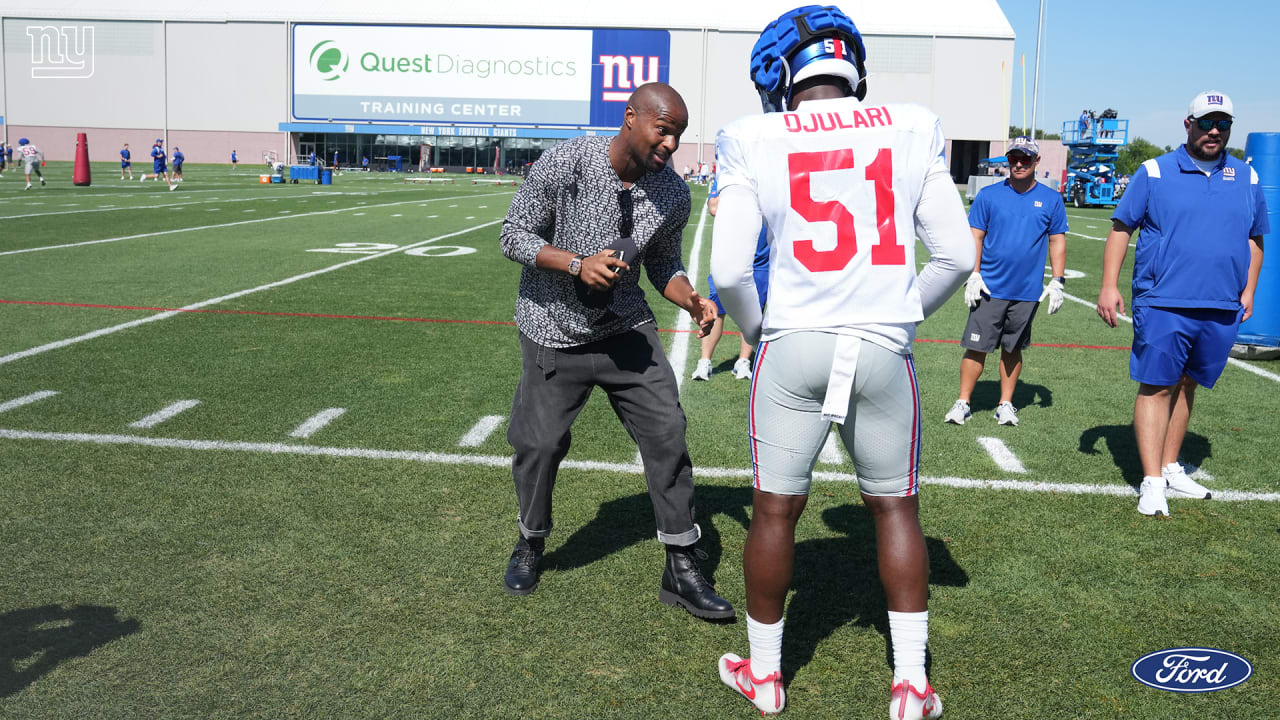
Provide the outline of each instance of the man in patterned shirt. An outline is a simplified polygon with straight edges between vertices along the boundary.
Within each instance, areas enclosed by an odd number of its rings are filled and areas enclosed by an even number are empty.
[[[651,284],[667,299],[691,314],[705,335],[716,318],[716,306],[696,293],[681,262],[681,237],[690,213],[690,190],[668,164],[688,123],[688,111],[680,95],[668,85],[653,82],[637,89],[630,99],[617,137],[582,136],[560,144],[542,154],[511,204],[500,235],[504,255],[523,264],[515,315],[522,352],[522,372],[513,403],[507,438],[514,450],[513,473],[519,508],[517,523],[521,534],[503,577],[508,593],[529,595],[539,583],[538,567],[552,524],[551,497],[559,464],[569,450],[571,424],[597,385],[605,390],[616,413],[638,445],[656,517],[658,538],[668,551],[658,599],[705,619],[733,618],[733,606],[718,595],[697,566],[694,546],[701,534],[694,520],[692,467],[685,440],[686,418],[680,406],[675,375],[666,358],[638,280],[642,264]]]

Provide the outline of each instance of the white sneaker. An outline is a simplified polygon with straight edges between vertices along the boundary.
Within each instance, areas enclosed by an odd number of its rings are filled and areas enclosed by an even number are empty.
[[[924,690],[918,690],[911,686],[910,682],[904,679],[892,687],[889,714],[890,720],[933,720],[942,716],[943,707],[939,697],[927,681]]]
[[[145,183],[146,179],[146,177],[147,176],[143,175],[140,180],[140,182]]]
[[[740,358],[735,363],[733,367],[733,374],[735,378],[740,380],[747,379],[751,379],[752,375],[750,359],[745,358]]]
[[[718,660],[718,670],[722,682],[748,699],[762,714],[777,714],[785,707],[785,695],[780,671],[776,671],[764,678],[753,678],[750,669],[750,661],[728,652]]]
[[[712,372],[712,365],[710,359],[699,359],[690,379],[704,381],[708,380]]]
[[[1140,497],[1138,505],[1138,510],[1141,514],[1150,516],[1159,515],[1169,516],[1169,512],[1166,497],[1166,489],[1167,483],[1164,478],[1149,477],[1144,479],[1140,488]]]
[[[963,425],[972,415],[969,403],[963,400],[958,399],[944,417],[944,422],[959,425]]]
[[[169,190],[172,191],[177,189],[177,185],[176,184],[172,184],[169,186]]]
[[[27,183],[24,189],[24,190],[28,190],[33,186],[29,183]]]
[[[1167,484],[1166,494],[1175,497],[1181,497],[1199,499],[1211,499],[1211,493],[1209,489],[1191,479],[1185,472],[1180,464],[1175,470],[1170,470],[1168,466],[1162,468],[1162,475]]]
[[[41,186],[45,186],[46,184],[46,183],[45,179],[41,178]]]
[[[994,416],[999,425],[1007,425],[1018,426],[1017,410],[1010,402],[1004,402],[999,404]]]

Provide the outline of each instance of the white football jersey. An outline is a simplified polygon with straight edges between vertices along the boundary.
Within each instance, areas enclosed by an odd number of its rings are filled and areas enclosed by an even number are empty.
[[[39,150],[32,144],[28,144],[20,147],[20,153],[23,157],[28,159],[33,158],[39,154]]]
[[[945,168],[944,139],[938,117],[923,107],[905,104],[866,104],[852,97],[803,102],[795,111],[744,117],[723,128],[717,139],[719,189],[745,184],[755,195],[770,236],[770,284],[761,337],[768,341],[798,329],[821,329],[860,335],[907,353],[914,336],[914,325],[924,318],[917,281],[915,217],[927,173]]]

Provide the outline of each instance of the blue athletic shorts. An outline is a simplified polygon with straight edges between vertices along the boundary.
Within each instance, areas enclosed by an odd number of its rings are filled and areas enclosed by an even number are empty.
[[[1200,385],[1212,388],[1225,367],[1239,327],[1242,310],[1205,309],[1138,306],[1133,308],[1134,339],[1130,363],[1130,375],[1133,380],[1154,386],[1173,386],[1185,374]]]
[[[768,290],[769,271],[767,267],[763,268],[758,268],[754,270],[754,282],[757,290],[761,308],[763,308],[766,302]],[[721,316],[725,315],[727,311],[721,303],[714,283],[710,275],[707,278],[709,290],[708,298],[716,304],[718,314]]]
[[[126,161],[122,160],[121,165],[122,169],[130,167],[131,164],[130,161]]]
[[[153,173],[157,173],[155,174],[166,172],[166,164],[163,162],[153,162]]]

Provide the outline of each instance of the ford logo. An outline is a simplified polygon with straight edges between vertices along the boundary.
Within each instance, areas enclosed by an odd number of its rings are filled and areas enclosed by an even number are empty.
[[[1154,688],[1176,692],[1193,693],[1217,691],[1238,685],[1246,681],[1253,673],[1253,666],[1249,661],[1236,654],[1212,648],[1191,647],[1187,648],[1173,648],[1150,653],[1136,660],[1131,667],[1132,676],[1140,682]]]

